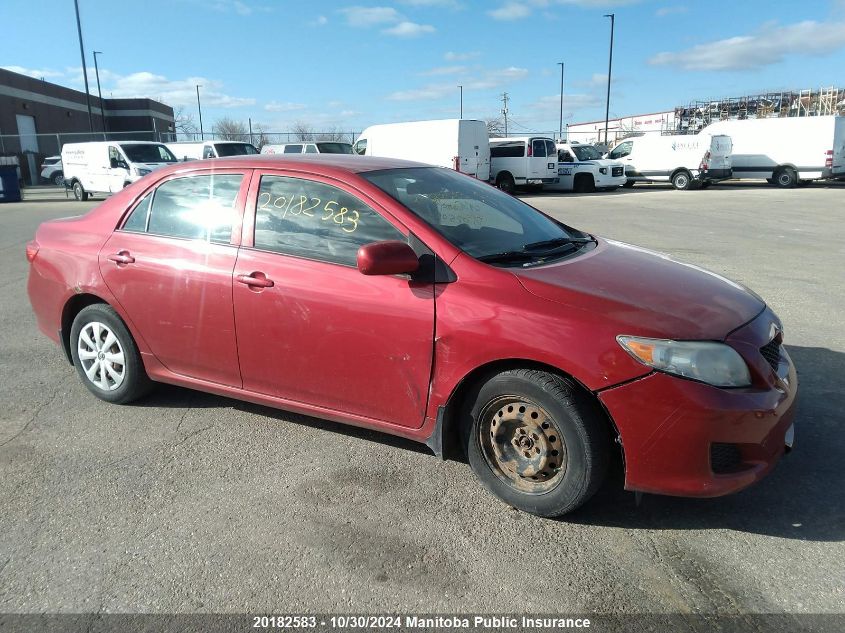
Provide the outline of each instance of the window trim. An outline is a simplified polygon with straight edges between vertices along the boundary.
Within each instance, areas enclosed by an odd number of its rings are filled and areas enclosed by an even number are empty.
[[[145,232],[130,231],[123,228],[134,210],[149,193],[154,197],[159,187],[172,180],[189,177],[224,175],[238,175],[242,177],[240,188],[235,199],[232,230],[229,242],[209,242],[207,243],[222,246],[239,246],[244,222],[244,211],[254,170],[250,168],[246,169],[229,168],[219,169],[209,167],[201,169],[192,169],[174,172],[158,180],[142,191],[132,201],[120,218],[114,231],[134,235],[142,235],[157,238],[175,239],[194,242],[205,241],[192,238],[148,233],[149,221],[149,210],[145,227]],[[152,198],[149,205],[152,210]]]

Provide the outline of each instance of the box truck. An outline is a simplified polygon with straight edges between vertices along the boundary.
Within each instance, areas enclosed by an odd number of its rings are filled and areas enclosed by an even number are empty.
[[[412,160],[453,169],[485,181],[490,178],[490,144],[486,125],[483,121],[464,119],[445,119],[376,125],[365,128],[353,146],[356,154],[362,155]]]
[[[719,121],[704,128],[700,133],[729,134],[733,142],[733,177],[739,179],[764,179],[780,187],[791,187],[806,183],[812,180],[845,177],[845,116],[815,116],[809,117],[773,118]]]
[[[630,187],[637,182],[669,182],[678,190],[709,186],[714,182],[730,178],[732,174],[731,137],[721,134],[701,133],[694,135],[647,135],[626,139],[614,147],[606,156],[611,159],[620,160],[625,164],[626,186]]]
[[[73,190],[74,196],[77,200],[83,201],[88,199],[89,195],[95,195],[115,193],[157,168],[177,162],[176,156],[162,143],[138,141],[125,142],[89,142],[64,144],[61,151],[61,161],[63,166],[65,186]]]

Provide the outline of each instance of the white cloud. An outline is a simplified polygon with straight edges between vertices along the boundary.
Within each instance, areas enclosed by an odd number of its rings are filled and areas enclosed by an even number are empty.
[[[466,66],[456,65],[458,66],[448,66],[436,67],[420,73],[420,76],[433,76],[452,75],[465,73],[469,68]]]
[[[683,5],[677,5],[671,6],[662,7],[656,10],[655,15],[658,17],[665,17],[674,14],[680,14],[688,12],[689,8]]]
[[[480,56],[480,52],[469,52],[461,53],[450,51],[444,54],[444,59],[447,61],[466,61]]]
[[[421,35],[435,32],[435,28],[430,25],[419,24],[408,21],[402,21],[392,27],[382,30],[382,33],[398,37],[417,37]]]
[[[397,22],[401,20],[401,16],[393,7],[370,7],[353,6],[338,11],[345,16],[348,24],[353,27],[369,27]]]
[[[575,6],[588,9],[614,8],[638,3],[643,0],[511,0],[488,12],[491,17],[497,20],[508,21],[522,19],[531,15],[535,9],[545,9],[555,5],[564,6]],[[551,18],[555,14],[547,13],[547,17]]]
[[[525,78],[529,73],[527,69],[515,67],[485,71],[480,78],[467,81],[462,82],[465,97],[468,91],[480,91],[494,89]],[[440,99],[457,92],[458,88],[456,84],[451,83],[438,83],[428,84],[420,88],[393,92],[387,98],[394,101],[411,101],[434,100]]]
[[[304,104],[288,102],[280,102],[272,101],[264,105],[264,110],[272,112],[288,112],[304,110],[307,106]]]
[[[451,84],[431,84],[421,88],[392,92],[387,98],[394,101],[409,101],[436,100],[458,90],[457,87]]]
[[[825,22],[806,21],[780,27],[772,23],[765,24],[756,34],[733,37],[698,45],[681,52],[661,52],[648,60],[650,65],[666,65],[686,70],[713,71],[753,69],[775,64],[792,55],[811,56],[825,56],[845,46],[845,22]]]
[[[509,2],[494,10],[488,11],[488,15],[497,20],[506,21],[521,19],[529,16],[532,11],[528,5],[517,2]]]
[[[564,119],[571,119],[577,111],[596,107],[603,104],[604,100],[597,95],[586,93],[575,93],[571,94],[564,94]],[[532,113],[535,118],[545,120],[557,120],[560,115],[560,94],[556,94],[542,97],[537,101],[529,105],[528,108]]]
[[[421,7],[435,7],[458,8],[462,8],[463,4],[455,0],[399,0],[405,5]]]
[[[239,15],[246,16],[252,15],[255,12],[268,12],[272,10],[270,7],[256,5],[247,3],[242,0],[191,0],[192,4],[216,11],[220,12],[235,13]]]
[[[310,23],[313,26],[324,26],[328,23],[328,19],[325,15],[320,15],[314,20]]]
[[[2,66],[3,69],[20,74],[26,75],[37,79],[62,77],[64,75],[62,72],[49,69],[31,69],[14,65],[9,65],[5,66]]]

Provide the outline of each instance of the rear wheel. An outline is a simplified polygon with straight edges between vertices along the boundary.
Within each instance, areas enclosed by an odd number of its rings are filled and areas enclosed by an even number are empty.
[[[513,177],[510,173],[506,172],[501,172],[497,177],[496,182],[496,186],[501,190],[509,194],[513,194],[515,190],[515,182]]]
[[[88,198],[88,193],[84,189],[79,181],[75,181],[73,185],[73,191],[75,199],[79,201],[86,201]]]
[[[774,174],[774,180],[776,185],[781,188],[790,188],[795,187],[798,181],[797,173],[790,167],[783,167]]]
[[[692,182],[691,174],[685,170],[680,170],[673,175],[671,180],[673,187],[677,190],[686,190],[690,189]]]
[[[52,176],[52,183],[58,186],[62,186],[64,183],[64,177],[62,172],[58,172]]]
[[[93,304],[81,310],[74,320],[70,332],[70,344],[73,362],[82,381],[89,390],[100,399],[117,404],[128,403],[145,395],[152,388],[152,383],[148,377],[136,345],[128,329],[114,310],[105,304]]]
[[[470,465],[485,487],[505,503],[532,514],[549,517],[562,515],[580,506],[592,496],[603,480],[609,457],[609,441],[606,421],[598,407],[570,381],[559,376],[538,370],[517,369],[500,373],[481,383],[470,393],[464,406],[464,440]]]

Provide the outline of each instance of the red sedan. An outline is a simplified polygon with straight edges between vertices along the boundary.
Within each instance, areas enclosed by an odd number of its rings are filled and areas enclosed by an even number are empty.
[[[261,156],[183,163],[154,172],[80,217],[43,223],[27,249],[30,299],[41,330],[58,343],[88,389],[106,402],[127,403],[146,394],[153,382],[164,382],[379,430],[424,442],[438,455],[465,455],[483,485],[508,504],[541,516],[561,515],[581,505],[598,489],[610,460],[622,459],[627,489],[687,496],[714,496],[738,491],[766,475],[791,443],[797,387],[795,370],[782,344],[782,325],[760,297],[728,279],[650,251],[580,232],[481,182],[449,170],[402,161],[351,156],[283,157]]]

